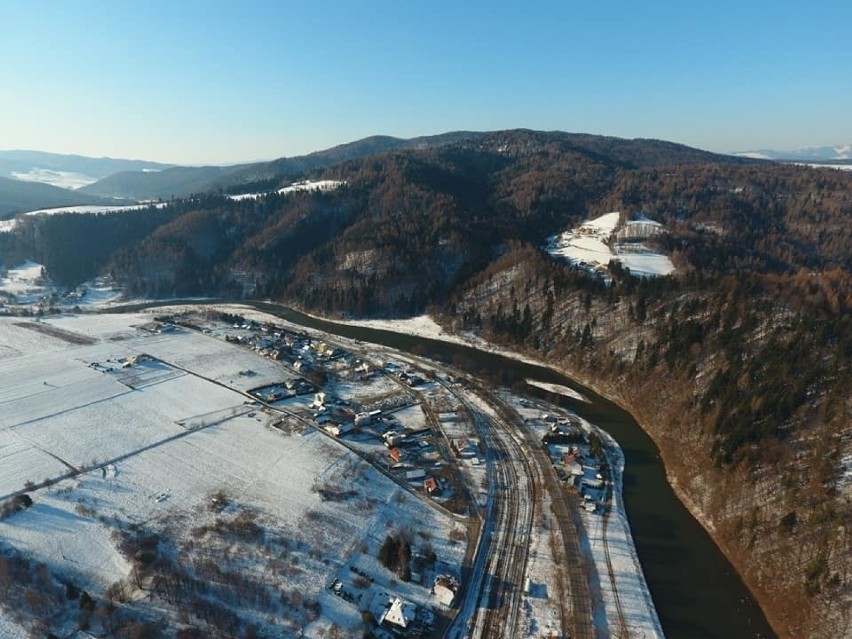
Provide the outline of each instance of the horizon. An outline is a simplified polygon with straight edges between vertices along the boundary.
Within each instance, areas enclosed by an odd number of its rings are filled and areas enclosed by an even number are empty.
[[[68,152],[47,151],[43,149],[25,148],[0,149],[0,153],[27,153],[32,152],[53,154],[63,156],[102,160],[131,161],[149,162],[170,165],[177,167],[218,166],[222,167],[269,162],[288,157],[298,157],[291,155],[276,155],[263,158],[209,163],[181,163],[164,160],[153,160],[143,157],[124,157],[105,155],[88,155],[72,151]],[[792,152],[829,147],[838,149],[852,146],[841,141],[833,144],[821,145],[804,145],[799,147],[782,149],[776,148],[758,148],[740,149],[733,151],[714,151],[697,147],[692,147],[700,150],[725,155],[732,155],[765,152],[763,151]],[[327,150],[339,146],[355,143],[374,137],[395,137],[401,139],[408,139],[437,136],[443,134],[461,132],[454,130],[422,135],[414,135],[409,138],[400,138],[400,136],[387,136],[381,133],[370,134],[358,139],[346,140],[334,143],[327,147],[312,149],[298,155],[306,155]],[[614,137],[627,140],[651,139],[678,144],[685,144],[676,140],[667,140],[660,138],[623,138],[619,136],[609,136],[605,134],[594,134],[583,131],[571,131],[530,129],[525,127],[512,127],[514,128],[485,131],[469,131],[473,133],[490,133],[499,131],[528,130],[546,133],[563,133],[585,135],[598,135],[604,137]]]
[[[852,100],[852,87],[838,79],[837,70],[852,67],[852,45],[844,28],[852,18],[852,5],[831,0],[807,7],[782,0],[768,9],[729,2],[689,7],[667,0],[656,3],[654,13],[620,0],[605,7],[538,4],[532,7],[473,2],[460,7],[448,3],[400,5],[378,0],[363,8],[337,0],[310,6],[254,1],[238,7],[222,1],[169,3],[157,0],[141,6],[122,1],[102,6],[56,1],[49,10],[20,3],[0,6],[0,20],[11,27],[0,46],[0,71],[6,80],[0,92],[0,138],[4,147],[92,157],[128,158],[184,165],[226,165],[297,156],[375,135],[409,138],[460,130],[490,131],[520,128],[579,132],[625,138],[660,139],[718,153],[844,145],[852,141],[852,126],[844,109]]]

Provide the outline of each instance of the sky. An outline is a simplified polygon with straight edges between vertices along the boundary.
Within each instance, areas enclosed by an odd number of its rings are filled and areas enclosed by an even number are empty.
[[[852,4],[849,0],[575,1],[542,2],[379,0],[310,1],[80,0],[0,0],[0,149],[25,149],[192,164],[221,164],[298,155],[377,134],[411,137],[455,130],[539,129],[664,139],[722,152],[852,143]]]

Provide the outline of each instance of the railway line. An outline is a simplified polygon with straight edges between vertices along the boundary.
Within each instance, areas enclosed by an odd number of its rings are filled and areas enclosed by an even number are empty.
[[[568,601],[562,612],[562,631],[574,639],[595,639],[596,635],[593,623],[592,598],[586,566],[587,562],[580,545],[582,526],[579,517],[579,504],[576,495],[569,492],[559,481],[548,456],[535,435],[524,424],[518,413],[498,397],[491,395],[492,405],[506,424],[515,426],[514,430],[537,467],[543,489],[550,497],[552,513],[559,531],[562,543],[558,549],[557,563],[565,568],[568,578]]]

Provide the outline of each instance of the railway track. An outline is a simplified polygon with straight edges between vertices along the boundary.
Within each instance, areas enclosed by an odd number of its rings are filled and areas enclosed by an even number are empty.
[[[514,635],[519,623],[529,539],[537,496],[536,480],[531,474],[525,451],[488,417],[469,404],[468,409],[473,418],[493,465],[489,481],[494,482],[493,492],[495,496],[493,525],[488,532],[491,536],[491,546],[485,568],[487,572],[475,615],[472,620],[468,636],[476,639]]]
[[[525,425],[522,418],[514,410],[498,397],[493,397],[493,405],[507,424],[514,424],[516,433],[524,441],[527,450],[538,468],[543,488],[549,494],[553,515],[561,534],[561,557],[557,558],[558,563],[565,567],[568,575],[568,606],[563,607],[562,621],[563,633],[574,639],[595,639],[596,635],[593,623],[592,599],[586,567],[586,559],[580,545],[581,523],[579,519],[579,504],[576,495],[569,493],[559,481],[551,462],[540,442],[537,438]]]
[[[622,639],[629,639],[630,633],[620,598],[616,578],[611,559],[608,541],[607,530],[609,519],[609,513],[601,514],[602,521],[601,526],[601,531],[604,551],[608,574],[611,585],[618,618],[619,629],[617,633],[612,633],[615,638]]]

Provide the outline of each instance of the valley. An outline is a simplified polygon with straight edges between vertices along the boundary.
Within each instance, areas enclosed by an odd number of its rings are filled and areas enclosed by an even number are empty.
[[[512,464],[478,469],[495,485],[530,485],[535,504],[558,503],[541,461],[518,453],[517,441],[488,432],[488,423],[510,424],[519,405],[494,398],[494,388],[546,397],[613,435],[625,452],[625,478],[646,456],[662,458],[659,493],[671,486],[732,564],[764,610],[777,636],[839,637],[849,633],[849,536],[843,523],[849,515],[850,403],[850,173],[718,155],[666,142],[523,130],[437,135],[414,147],[394,139],[368,139],[299,160],[285,158],[241,174],[239,181],[164,201],[159,206],[107,215],[79,213],[19,216],[0,233],[4,313],[18,320],[0,352],[6,358],[29,356],[31,345],[63,343],[78,333],[62,324],[91,309],[175,299],[267,300],[358,326],[325,328],[333,333],[384,326],[505,353],[570,374],[571,379],[515,374],[515,365],[458,350],[440,361],[459,370],[474,360],[472,375],[486,384],[490,410],[479,409],[474,397],[457,397],[482,433],[476,437]],[[677,637],[684,627],[678,611],[696,587],[679,582],[661,561],[647,576],[663,628]],[[686,524],[665,535],[630,510],[637,488],[626,481],[624,501],[640,558],[668,556],[655,539],[680,535],[693,546],[710,543]],[[87,470],[82,450],[22,447],[18,441],[8,451],[51,476]],[[606,577],[630,562],[612,555],[625,542],[595,536],[622,528],[588,521],[585,553]],[[512,545],[525,534],[505,527],[507,520],[523,520],[527,534],[539,525],[536,512],[493,501],[496,543]],[[604,588],[583,598],[605,613],[610,635],[624,632],[625,587]],[[657,445],[631,453],[632,432],[611,408],[602,411],[594,389],[630,411]],[[164,391],[200,372],[162,354],[138,352],[155,358]],[[291,377],[247,387],[254,380],[238,376],[213,384],[237,394],[269,386],[249,401],[269,402]],[[516,592],[500,600],[500,616],[469,617],[478,631],[524,617]],[[185,445],[186,435],[142,429],[154,439],[128,439],[139,448]],[[531,604],[533,612],[565,629],[584,617]],[[204,420],[205,410],[162,416],[180,429]],[[387,446],[378,441],[347,449],[362,462]],[[422,339],[413,346],[418,368],[438,370],[421,359],[437,346]],[[519,559],[488,566],[516,583]],[[709,577],[701,602],[718,596],[726,577]],[[449,493],[482,509],[490,502],[472,490]],[[110,340],[85,334],[69,342],[82,350]],[[752,618],[734,601],[726,601],[732,622]],[[567,542],[547,547],[563,559],[578,550]],[[235,409],[211,398],[211,423],[224,419],[217,411]],[[449,471],[440,479],[462,487],[464,475]],[[445,458],[452,441],[429,443]],[[419,414],[409,405],[399,415]]]

